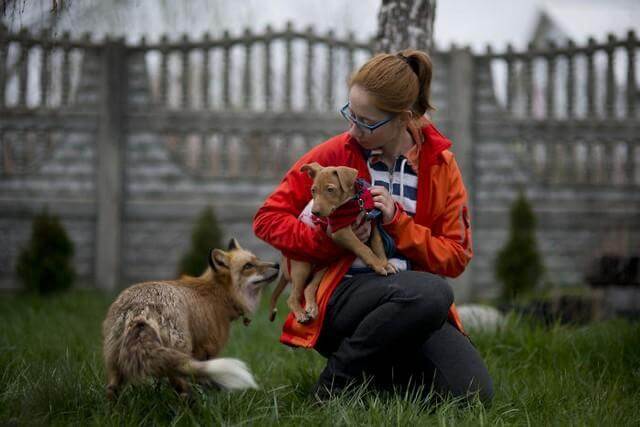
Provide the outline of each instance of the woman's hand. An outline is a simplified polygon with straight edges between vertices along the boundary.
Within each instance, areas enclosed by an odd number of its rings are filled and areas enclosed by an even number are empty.
[[[351,226],[356,236],[361,242],[365,243],[369,240],[371,233],[371,221],[363,221],[365,214],[363,210],[358,216],[355,222]]]
[[[395,203],[391,195],[385,187],[379,186],[372,186],[370,190],[373,197],[374,205],[377,208],[382,212],[382,217],[383,223],[387,223],[391,221],[394,217],[396,208]]]

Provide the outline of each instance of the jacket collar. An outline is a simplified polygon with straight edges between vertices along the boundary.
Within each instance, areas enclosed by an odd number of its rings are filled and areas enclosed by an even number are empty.
[[[410,125],[408,129],[414,140],[414,146],[404,155],[417,174],[423,166],[428,166],[436,164],[441,159],[448,163],[450,158],[441,154],[452,147],[452,142],[441,134],[427,118],[422,116],[417,123]],[[360,153],[364,159],[364,152],[361,146],[345,131],[345,148]]]

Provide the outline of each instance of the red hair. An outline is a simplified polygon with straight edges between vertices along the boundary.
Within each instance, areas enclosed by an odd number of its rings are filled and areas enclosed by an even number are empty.
[[[349,81],[349,88],[355,85],[361,86],[372,96],[374,104],[379,110],[394,113],[411,110],[415,119],[422,117],[426,112],[434,109],[430,102],[430,88],[432,76],[432,63],[430,57],[423,51],[407,49],[396,54],[382,53],[376,55],[368,61],[357,71],[351,77]]]

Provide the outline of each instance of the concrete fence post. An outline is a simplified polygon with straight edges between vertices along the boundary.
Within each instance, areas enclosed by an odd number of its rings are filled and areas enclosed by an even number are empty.
[[[469,210],[473,221],[474,190],[473,145],[474,79],[474,67],[473,56],[469,48],[452,48],[450,53],[449,82],[448,91],[449,119],[450,123],[448,135],[454,143],[452,148],[461,171],[468,194],[469,204]],[[463,302],[472,298],[473,261],[463,274],[452,281],[456,293],[456,301]]]
[[[121,244],[123,205],[124,165],[125,136],[124,129],[127,87],[126,58],[126,49],[123,41],[108,41],[104,46],[102,58],[102,73],[100,81],[100,99],[97,147],[97,162],[96,181],[97,193],[96,208],[97,212],[96,229],[95,284],[99,289],[112,290],[119,287],[122,267]]]

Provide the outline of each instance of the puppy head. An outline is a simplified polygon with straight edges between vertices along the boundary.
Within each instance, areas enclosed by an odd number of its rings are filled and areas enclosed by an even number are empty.
[[[277,264],[260,260],[251,252],[242,248],[234,237],[229,243],[227,252],[216,248],[212,250],[209,257],[209,263],[212,269],[217,272],[228,272],[231,279],[231,290],[246,308],[251,313],[255,312],[264,286],[277,277],[279,270]]]
[[[301,172],[307,172],[313,180],[311,189],[313,200],[312,213],[317,216],[324,217],[329,216],[332,212],[355,194],[355,182],[358,172],[356,169],[344,166],[332,167],[323,167],[315,162],[310,164],[306,164],[301,167]]]

